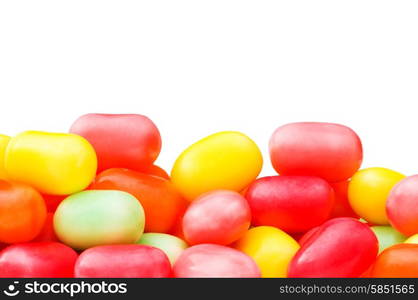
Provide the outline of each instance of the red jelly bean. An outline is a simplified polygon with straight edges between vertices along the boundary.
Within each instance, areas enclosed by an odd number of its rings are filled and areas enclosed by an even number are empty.
[[[328,218],[334,203],[334,194],[330,185],[324,180],[318,177],[308,176],[272,176],[258,179],[249,186],[246,196],[251,209],[253,226],[268,225],[277,227],[282,230],[292,233],[297,232],[304,232],[323,223]]]
[[[343,182],[338,182],[330,184],[334,191],[335,199],[334,205],[330,215],[331,218],[338,217],[349,217],[358,218],[358,217],[353,210],[350,205],[348,199],[348,189],[349,181],[341,181]]]
[[[149,277],[153,278],[166,277],[170,277],[172,273],[170,261],[166,255],[162,250],[150,246],[142,245],[110,245],[106,246],[97,246],[84,251],[79,257],[75,266],[75,277],[88,278],[142,278]]]
[[[180,238],[180,239],[185,240],[186,240],[184,235],[182,223],[184,214],[185,212],[177,219],[177,220],[174,225],[168,233]]]
[[[316,233],[320,227],[321,226],[318,226],[311,229],[302,235],[298,240],[298,242],[300,246],[304,245],[306,241],[308,241],[310,237]]]
[[[77,253],[69,247],[63,244],[55,242],[31,242],[29,243],[15,244],[3,249],[0,255],[0,277],[16,277],[20,278],[35,277],[73,277],[75,263],[77,259]]]
[[[375,235],[368,226],[352,218],[336,218],[328,221],[322,225],[305,240],[289,265],[288,274],[289,277],[358,277],[364,273],[376,258],[378,251],[378,241]]]
[[[145,228],[145,232],[160,232],[164,233],[168,232],[173,228],[177,221],[182,215],[187,205],[187,201],[183,199],[174,187],[171,182],[163,178],[126,169],[108,169],[98,175],[95,181],[89,188],[99,190],[118,190],[128,192],[137,198],[143,207],[146,221]]]
[[[47,216],[43,227],[41,231],[38,235],[33,241],[34,242],[59,242],[59,240],[56,235],[55,233],[53,221],[54,215],[53,213],[47,213]]]
[[[271,160],[274,168],[280,175],[308,175],[317,176],[331,182],[336,182],[345,180],[351,177],[360,167],[362,160],[362,147],[360,139],[354,131],[347,127],[339,124],[325,123],[305,122],[303,123],[291,123],[278,128],[273,134],[270,140],[269,147]]]
[[[183,220],[183,232],[187,242],[191,245],[197,244],[208,243],[227,245],[232,243],[244,235],[250,226],[251,218],[251,212],[246,199],[237,192],[222,190],[216,190],[216,191],[205,193],[192,202],[185,213]]]
[[[210,244],[201,244],[199,245],[193,246],[183,251],[183,252],[177,260],[173,268],[175,277],[184,278],[192,278],[196,277],[200,278],[205,277],[213,278],[226,277],[260,277],[261,275],[260,270],[252,258],[242,252],[225,246]]]
[[[42,194],[43,198],[44,198],[48,213],[49,212],[55,212],[60,203],[67,197],[69,196],[67,195],[52,195]]]
[[[402,233],[408,236],[418,233],[418,175],[413,175],[402,180],[394,186],[386,202],[386,210],[388,218],[392,226]]]
[[[407,277],[418,278],[418,244],[397,244],[386,249],[379,255],[377,259],[370,272],[371,277],[387,277],[392,278]]]
[[[98,161],[98,172],[102,171],[109,168],[121,167],[139,170],[152,164],[158,156],[161,149],[161,136],[155,124],[148,118],[142,115],[134,114],[86,114],[77,119],[71,127],[70,132],[80,135],[88,140],[92,145],[97,153]]]

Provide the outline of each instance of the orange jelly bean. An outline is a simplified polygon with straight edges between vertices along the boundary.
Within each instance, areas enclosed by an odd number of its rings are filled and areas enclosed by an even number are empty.
[[[388,277],[392,278],[405,277],[410,277],[414,278],[418,277],[418,244],[398,244],[384,250],[378,257],[371,271],[371,277]]]
[[[180,195],[171,183],[171,182],[163,178],[125,169],[114,168],[104,171],[98,175],[95,181],[89,188],[99,190],[119,190],[127,192],[135,196],[144,208],[146,221],[145,232],[154,232],[167,233],[175,226],[177,219],[181,217],[186,207],[187,203]]]
[[[35,238],[40,232],[44,224],[46,217],[46,208],[45,203],[41,195],[36,190],[29,186],[24,184],[8,181],[0,180],[0,242],[7,243],[17,243],[29,241]]]

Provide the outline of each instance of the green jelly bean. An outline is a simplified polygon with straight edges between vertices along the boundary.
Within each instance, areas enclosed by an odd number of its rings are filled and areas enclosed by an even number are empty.
[[[177,259],[180,255],[188,246],[185,241],[175,236],[169,234],[159,233],[144,233],[137,243],[138,244],[147,245],[152,246],[161,250],[167,255],[172,265],[174,264]]]
[[[62,242],[75,249],[81,250],[100,245],[135,243],[141,236],[144,230],[145,220],[144,210],[138,200],[127,192],[108,190],[87,190],[71,195],[61,202],[54,215],[54,228],[58,237]]]
[[[407,237],[403,235],[392,227],[390,226],[372,226],[371,228],[372,230],[375,234],[379,242],[379,253],[381,252],[385,249],[391,246],[396,244],[403,243],[406,239]]]

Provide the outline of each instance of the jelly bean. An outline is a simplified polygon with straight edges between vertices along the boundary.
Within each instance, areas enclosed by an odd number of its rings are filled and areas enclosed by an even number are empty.
[[[4,168],[4,161],[6,149],[10,140],[10,137],[5,135],[0,134],[0,179],[6,179],[7,177],[7,175]]]
[[[27,242],[35,238],[41,230],[44,224],[46,217],[46,207],[42,196],[33,188],[25,184],[8,181],[0,180],[0,242],[9,243]]]
[[[171,174],[172,181],[183,195],[188,199],[191,200],[206,192],[219,189],[233,190],[238,192],[242,190],[257,177],[262,167],[262,158],[260,150],[254,142],[244,134],[237,132],[227,131],[213,134],[197,142],[189,147],[179,156],[174,164]]]
[[[359,278],[372,278],[371,272],[373,267],[373,265],[371,265],[368,269],[359,276]]]
[[[288,273],[288,277],[357,277],[364,273],[367,269],[374,261],[378,252],[378,242],[376,237],[368,226],[352,218],[336,218],[328,221],[321,225],[303,244],[290,263]]]
[[[54,228],[57,235],[61,241],[75,249],[84,249],[95,246],[109,244],[125,244],[134,243],[139,239],[143,232],[145,220],[143,209],[135,197],[125,192],[119,191],[104,191],[90,190],[74,194],[65,199],[58,207],[54,216]]]
[[[375,262],[371,271],[371,277],[385,277],[396,278],[400,277],[404,278],[407,277],[411,277],[415,278],[418,277],[418,244],[398,244],[384,250],[377,258]]]
[[[245,198],[236,192],[224,190],[215,190],[217,191],[207,192],[199,197],[189,206],[184,215],[183,220],[183,232],[187,242],[192,245],[206,243],[226,245],[236,241],[245,234],[249,227],[251,222],[251,211]]]
[[[175,277],[182,278],[192,278],[196,277],[201,278],[220,278],[231,277],[235,278],[246,277],[260,277],[260,270],[252,258],[242,252],[225,246],[210,244],[199,244],[191,247],[185,250],[176,261],[173,269]]]
[[[69,196],[67,195],[54,195],[42,194],[43,198],[44,198],[48,213],[49,212],[55,212],[60,203],[66,198]]]
[[[83,138],[79,136],[71,134],[51,133],[32,131],[26,131],[10,139],[5,158],[5,169],[9,178],[17,181],[26,183],[32,186],[42,193],[56,195],[64,195],[74,193],[82,190],[88,186],[95,176],[97,163],[96,155],[92,146]]]
[[[399,231],[408,236],[418,233],[418,174],[413,176],[410,176],[402,180],[395,185],[390,194],[386,203],[386,210],[390,223]]]
[[[254,259],[261,271],[262,277],[286,277],[288,265],[293,257],[300,247],[298,243],[289,235],[277,228],[268,226],[252,227],[242,238],[235,243],[235,248],[245,253]]]
[[[19,278],[38,277],[51,277],[55,278],[66,277],[73,277],[74,271],[74,267],[77,257],[77,253],[72,249],[63,244],[55,242],[31,242],[27,243],[15,244],[3,249],[0,255],[0,277],[14,277]]]
[[[161,137],[158,129],[152,121],[145,116],[137,114],[86,114],[77,119],[71,127],[70,132],[80,135],[87,139],[93,146],[96,151],[98,159],[98,172],[111,168],[128,168],[138,170],[152,164],[159,155],[161,148]]]
[[[175,236],[163,233],[144,233],[138,242],[138,244],[147,245],[157,248],[161,250],[166,254],[169,259],[171,264],[173,265],[180,255],[188,246],[186,242],[179,238]]]
[[[393,245],[401,243],[405,241],[407,237],[403,235],[392,227],[390,226],[373,226],[371,227],[370,227],[375,234],[378,240],[379,244],[379,253],[383,251],[385,249]]]
[[[404,241],[404,243],[417,244],[418,244],[418,234],[414,234],[416,235],[413,235],[408,238]]]
[[[149,165],[149,166],[142,168],[141,168],[138,170],[139,172],[155,176],[163,178],[169,180],[170,178],[166,171],[160,167],[155,165]]]
[[[78,259],[75,266],[75,277],[88,278],[152,278],[171,277],[172,271],[170,262],[164,252],[159,249],[150,246],[142,245],[106,245],[91,248],[83,252]]]
[[[119,190],[127,192],[136,197],[142,205],[144,209],[146,218],[145,232],[160,232],[167,233],[174,225],[177,219],[181,217],[186,207],[187,203],[177,191],[170,181],[163,178],[141,173],[126,169],[108,169],[98,175],[95,181],[91,186],[92,189],[103,190]]]
[[[54,214],[49,212],[47,215],[44,225],[41,231],[36,237],[33,241],[34,242],[59,242],[59,241],[55,233],[54,226],[53,222]]]
[[[386,202],[389,194],[394,185],[405,177],[405,176],[397,172],[383,168],[374,167],[361,170],[353,176],[349,184],[348,193],[349,202],[356,214],[371,223],[378,225],[388,225],[389,223],[386,213]]]
[[[319,230],[320,226],[318,226],[311,229],[306,232],[301,236],[299,237],[298,242],[300,246],[302,246],[304,245],[306,241],[308,241],[311,236],[312,236]]]
[[[173,235],[183,240],[185,240],[184,234],[183,231],[182,224],[184,213],[183,213],[176,221],[174,225],[170,231],[168,233]]]
[[[271,176],[258,179],[251,184],[246,194],[246,197],[250,206],[252,215],[252,223],[255,225],[267,225],[277,227],[287,232],[303,232],[321,224],[328,218],[334,204],[334,194],[330,185],[325,181],[319,177],[307,176]]]
[[[341,217],[351,217],[356,218],[358,217],[352,209],[348,200],[348,191],[349,181],[341,181],[343,182],[330,183],[330,184],[334,191],[335,198],[335,202],[332,210],[330,216],[330,218]]]
[[[301,123],[292,123],[279,127],[273,134],[270,140],[269,146],[270,156],[274,169],[281,175],[306,175],[317,176],[331,182],[336,182],[345,180],[351,177],[360,167],[362,160],[362,147],[360,139],[354,131],[343,125],[328,123],[303,122]]]

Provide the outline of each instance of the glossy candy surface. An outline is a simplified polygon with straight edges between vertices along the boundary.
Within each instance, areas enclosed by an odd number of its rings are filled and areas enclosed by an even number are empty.
[[[98,246],[84,251],[79,257],[75,266],[75,277],[88,278],[148,278],[171,277],[172,272],[171,265],[169,260],[162,250],[150,246],[142,245],[107,245],[105,246]]]
[[[343,182],[330,183],[330,184],[334,191],[334,199],[335,199],[333,208],[330,215],[330,218],[341,217],[351,217],[356,218],[358,217],[353,210],[350,205],[348,198],[348,191],[349,181],[341,181]]]
[[[149,118],[136,114],[87,114],[76,120],[68,133],[55,133],[27,131],[11,138],[0,134],[0,277],[93,277],[97,278],[154,277],[410,277],[418,277],[418,175],[408,177],[386,168],[371,168],[359,170],[363,157],[362,143],[356,133],[348,127],[339,124],[307,122],[288,124],[278,128],[270,138],[269,153],[273,168],[281,175],[257,178],[262,168],[263,159],[259,148],[250,138],[240,132],[230,131],[218,132],[200,140],[185,149],[176,159],[170,175],[155,163],[161,149],[161,137],[157,127]]]
[[[4,164],[5,154],[8,144],[10,140],[10,137],[5,135],[0,134],[0,179],[6,179],[7,177],[7,175],[4,168],[5,167]]]
[[[170,178],[166,171],[160,167],[155,165],[151,165],[141,168],[139,168],[138,172],[139,172],[155,176],[163,178],[169,180]]]
[[[42,228],[40,232],[32,242],[59,242],[58,238],[55,233],[53,220],[54,218],[54,214],[48,211],[46,219]]]
[[[370,273],[372,277],[389,277],[393,278],[402,277],[411,277],[418,278],[418,244],[398,244],[384,250],[377,258]]]
[[[386,210],[390,223],[398,230],[408,236],[418,233],[418,174],[404,179],[395,185],[388,198],[386,205]]]
[[[46,217],[46,207],[42,196],[34,189],[28,185],[9,181],[0,180],[0,242],[7,243],[27,242],[35,238],[40,232],[44,224]]]
[[[186,149],[177,159],[173,167],[171,174],[172,181],[181,193],[189,200],[193,200],[200,195],[206,192],[221,189],[225,189],[240,192],[257,177],[262,167],[262,158],[260,150],[254,142],[247,136],[239,132],[227,131],[213,134],[197,142]]]
[[[161,148],[161,137],[158,129],[152,121],[145,116],[136,114],[86,114],[77,119],[71,127],[70,132],[84,137],[91,143],[96,151],[98,159],[98,172],[111,168],[128,168],[138,170],[145,168],[152,164],[159,155]]]
[[[4,249],[0,254],[0,277],[58,277],[73,277],[74,271],[74,267],[77,257],[77,253],[69,247],[63,244],[55,242],[34,242],[32,243],[24,243],[11,245]]]
[[[144,209],[146,219],[145,228],[145,232],[159,232],[166,233],[170,231],[176,223],[177,219],[181,217],[188,203],[183,198],[175,188],[171,182],[163,178],[141,173],[126,169],[108,169],[98,175],[94,182],[90,187],[91,189],[104,190],[119,190],[127,192],[136,197]]]
[[[351,218],[335,218],[326,222],[316,230],[302,243],[301,247],[292,260],[289,266],[288,277],[357,277],[364,273],[374,261],[378,252],[378,242],[376,237],[369,227],[365,224]]]
[[[5,157],[5,170],[9,179],[26,183],[32,186],[42,193],[56,195],[65,195],[77,192],[86,188],[91,182],[95,176],[97,164],[97,160],[95,152],[92,146],[82,137],[73,134],[38,132],[40,131],[26,131],[12,138],[8,145]]]
[[[141,237],[137,244],[148,245],[157,248],[161,250],[166,254],[169,259],[171,264],[173,265],[182,252],[188,247],[187,243],[181,239],[175,236],[169,234],[161,233],[144,233]]]
[[[372,226],[371,229],[375,234],[378,239],[379,245],[379,253],[383,251],[385,249],[396,244],[402,243],[408,238],[402,234],[392,227],[390,226]]]
[[[143,233],[145,220],[144,213],[142,207],[135,197],[125,192],[119,191],[104,191],[90,190],[74,194],[65,199],[59,206],[56,211],[54,217],[54,226],[55,232],[61,241],[75,249],[84,249],[95,246],[109,244],[124,244],[135,243]]]
[[[389,169],[375,167],[361,170],[354,175],[350,181],[348,191],[349,203],[358,216],[373,224],[380,225],[388,225],[389,223],[386,212],[386,202],[390,192],[394,185],[404,178],[405,176]]]
[[[226,277],[260,277],[260,270],[252,258],[242,252],[225,246],[210,244],[199,244],[191,247],[185,250],[176,261],[173,269],[175,277],[186,278],[191,278],[196,277],[200,278],[205,277],[209,278]]]
[[[245,253],[254,259],[261,271],[262,277],[286,277],[289,263],[300,247],[298,243],[290,236],[283,231],[274,227],[268,226],[252,227],[243,237],[234,244],[235,248]]]
[[[349,128],[345,126],[337,124],[327,123],[304,122],[302,123],[292,123],[279,127],[273,134],[270,140],[269,146],[270,156],[274,169],[281,175],[306,175],[317,176],[331,182],[336,182],[345,180],[351,177],[359,168],[361,164],[363,155],[361,141],[355,132]]]
[[[186,211],[183,218],[183,231],[185,238],[189,244],[193,245],[197,244],[208,243],[224,245],[228,245],[237,240],[245,234],[249,227],[251,222],[251,213],[250,208],[245,198],[236,192],[224,190],[217,190],[205,193],[192,202]]]
[[[328,218],[334,204],[334,193],[330,185],[325,181],[319,177],[307,176],[271,176],[257,179],[249,187],[246,194],[246,198],[250,206],[252,215],[252,223],[257,226],[262,225],[274,226],[290,233],[299,232],[303,232],[321,224]]]
[[[316,233],[320,227],[320,225],[309,230],[300,236],[299,236],[297,240],[298,240],[299,245],[302,246],[304,245],[306,241],[308,241],[310,237]]]

